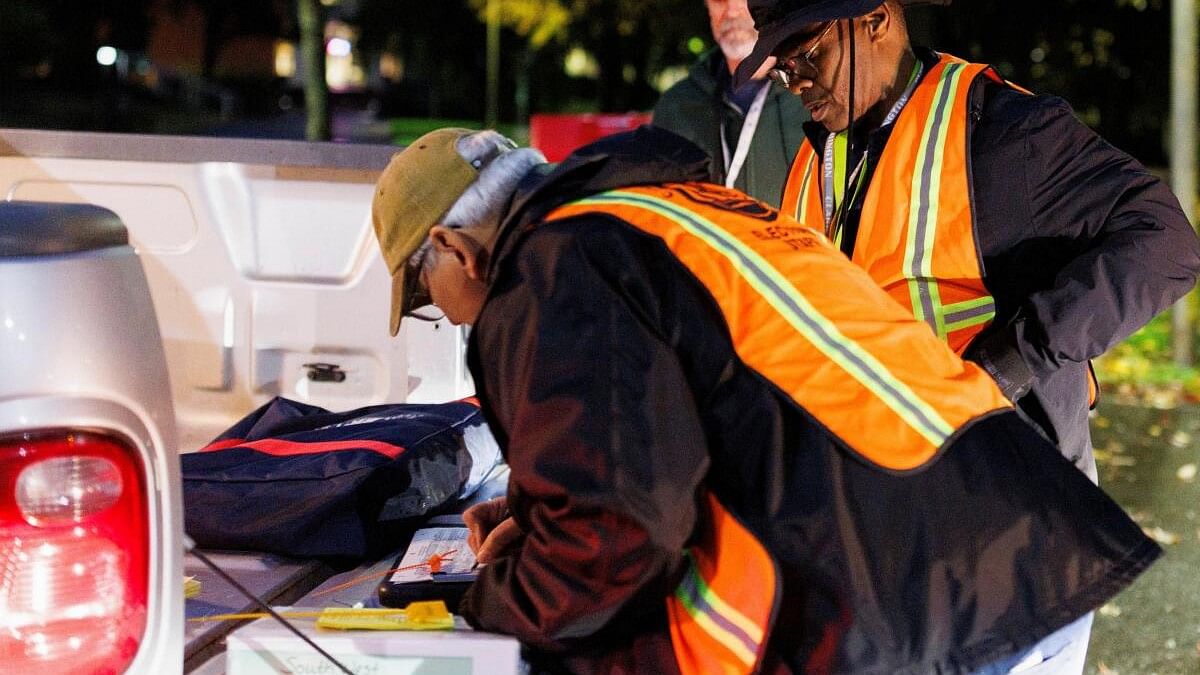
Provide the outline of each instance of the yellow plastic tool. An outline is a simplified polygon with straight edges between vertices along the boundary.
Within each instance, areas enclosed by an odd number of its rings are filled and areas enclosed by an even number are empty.
[[[335,607],[325,608],[317,619],[316,624],[319,628],[343,630],[449,630],[454,628],[453,618],[442,600],[410,603],[404,610],[374,611],[367,613],[360,609]]]
[[[279,612],[280,616],[288,619],[309,618],[316,619],[315,625],[322,628],[340,630],[449,630],[454,628],[453,618],[442,600],[410,603],[405,609],[329,607],[318,610],[286,611]],[[228,621],[265,618],[271,616],[266,613],[237,613],[191,618],[190,622]]]

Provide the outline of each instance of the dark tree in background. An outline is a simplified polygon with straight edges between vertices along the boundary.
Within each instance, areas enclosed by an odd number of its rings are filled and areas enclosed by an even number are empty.
[[[920,10],[931,17],[933,47],[970,59],[994,64],[1005,77],[1036,92],[1060,95],[1071,103],[1080,118],[1111,142],[1152,166],[1166,165],[1165,139],[1169,102],[1170,0],[1010,0],[999,4],[959,0],[948,8]]]
[[[303,0],[165,0],[167,11],[182,13],[191,8],[198,9],[202,16],[203,45],[202,78],[227,98],[222,111],[223,115],[258,116],[279,112],[275,105],[281,90],[281,83],[272,79],[272,73],[263,71],[261,47],[254,49],[253,59],[247,49],[247,41],[258,41],[259,45],[276,38],[297,39],[299,34],[296,2]],[[230,96],[234,99],[234,111],[226,110]],[[157,0],[143,0],[154,6]]]
[[[484,47],[486,38],[483,24],[465,0],[430,2],[426,0],[360,0],[357,20],[361,30],[359,48],[373,60],[386,51],[402,63],[403,75],[398,81],[384,83],[382,115],[389,116],[463,117],[482,120],[485,76]]]
[[[649,77],[665,66],[694,60],[695,56],[687,47],[688,40],[698,37],[707,44],[712,44],[703,0],[663,0],[651,3],[629,0],[610,3],[603,0],[591,0],[592,8],[613,3],[616,8],[601,31],[592,26],[589,18],[581,16],[574,26],[590,39],[589,47],[619,52],[618,56],[601,61],[601,82],[606,84],[599,91],[602,107],[609,110],[648,109],[657,99],[657,92],[650,86]],[[623,81],[637,86],[621,86]]]
[[[711,43],[704,0],[500,0],[509,24],[515,26],[526,13],[519,11],[522,5],[540,5],[561,13],[562,19],[553,29],[544,46],[537,45],[535,29],[528,27],[516,31],[528,39],[539,58],[555,59],[562,80],[561,58],[570,48],[577,47],[594,56],[598,69],[597,77],[589,85],[571,87],[575,96],[583,95],[591,99],[593,108],[603,112],[618,112],[649,109],[657,99],[658,93],[650,80],[666,67],[688,64],[696,57],[687,47],[689,40],[696,38]],[[472,0],[474,4],[481,5],[483,0]]]
[[[8,0],[3,9],[3,18],[0,22],[0,62],[0,83],[11,82],[19,78],[31,78],[39,75],[39,68],[45,73],[56,49],[59,47],[52,24],[52,13],[45,7],[27,0]]]
[[[665,67],[689,64],[696,56],[686,48],[689,38],[709,39],[703,0],[498,0],[502,27],[500,64],[501,120],[523,122],[524,111],[551,112],[566,110],[618,112],[650,109],[658,95],[649,80]],[[481,118],[486,78],[486,0],[432,3],[409,0],[361,0],[359,17],[363,50],[389,50],[403,60],[405,75],[396,88],[405,92],[406,100],[396,100],[392,105],[413,110],[415,101],[426,100],[424,115]],[[596,77],[572,78],[565,73],[564,58],[577,47],[596,60]]]
[[[309,0],[0,0],[0,125],[152,132],[162,130],[161,106],[137,105],[137,98],[166,97],[171,93],[138,91],[117,81],[113,68],[97,65],[96,48],[106,44],[131,54],[143,53],[151,30],[164,11],[182,16],[199,12],[203,62],[196,75],[182,78],[190,93],[177,97],[193,107],[197,126],[212,122],[214,106],[219,118],[278,115],[289,83],[271,73],[250,72],[242,44],[300,37],[298,9],[321,5]],[[1169,100],[1170,1],[1162,0],[1012,0],[1002,3],[958,0],[948,7],[919,7],[911,10],[914,31],[933,47],[996,65],[1006,77],[1035,91],[1061,95],[1071,102],[1079,116],[1109,140],[1152,166],[1165,166],[1164,140]],[[703,0],[495,0],[500,10],[499,116],[502,123],[524,124],[529,113],[648,110],[656,101],[660,74],[691,65],[700,48],[712,45]],[[483,121],[487,73],[485,0],[343,0],[326,10],[358,26],[360,61],[374,74],[371,81],[381,117],[429,117]],[[593,73],[569,75],[563,62],[583,52],[594,66]],[[381,57],[387,53],[401,71],[388,78],[378,76]],[[178,110],[168,129],[186,133],[186,111]],[[318,21],[310,32],[323,38]]]
[[[61,105],[70,124],[82,128],[122,128],[127,98],[110,86],[113,80],[112,69],[97,64],[96,50],[104,44],[131,51],[144,48],[149,25],[145,0],[99,0],[83,3],[66,0],[4,0],[0,12],[0,115],[33,124],[43,119],[48,105]],[[14,97],[22,94],[26,82],[38,83],[28,94],[34,101],[24,109]],[[67,92],[65,97],[55,92]]]
[[[325,75],[326,69],[324,33],[324,14],[319,0],[297,0],[300,34],[300,60],[303,65],[304,79],[304,96],[306,117],[305,138],[311,141],[326,141],[331,139],[331,129],[328,100],[329,94]]]
[[[292,12],[291,3],[277,0],[169,0],[170,9],[177,12],[183,11],[188,5],[196,5],[204,14],[204,57],[202,74],[208,78],[222,77],[219,67],[224,48],[233,40],[248,35],[284,35],[290,32],[293,23],[289,19]]]

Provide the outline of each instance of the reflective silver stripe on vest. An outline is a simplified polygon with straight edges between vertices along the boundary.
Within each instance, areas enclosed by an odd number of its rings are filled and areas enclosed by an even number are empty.
[[[940,196],[942,163],[948,138],[950,112],[958,89],[965,64],[953,63],[945,67],[939,80],[934,97],[934,105],[928,116],[917,155],[919,163],[914,173],[910,199],[909,219],[904,268],[908,272],[910,299],[915,317],[929,325],[941,339],[945,339],[948,331],[936,279],[932,271],[932,257],[934,252]]]
[[[801,223],[813,226],[809,223],[806,223],[805,219],[811,192],[809,188],[813,170],[817,162],[817,156],[814,152],[805,170],[801,184],[802,188],[799,192],[799,198],[794,218]]]

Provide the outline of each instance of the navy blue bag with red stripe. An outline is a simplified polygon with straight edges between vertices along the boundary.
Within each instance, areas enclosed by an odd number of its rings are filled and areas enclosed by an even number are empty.
[[[396,539],[427,516],[447,509],[474,490],[501,461],[498,448],[474,402],[381,405],[340,413],[277,397],[233,426],[203,449],[181,456],[186,531],[202,548],[263,551],[298,557],[368,557],[385,553],[396,545]]]

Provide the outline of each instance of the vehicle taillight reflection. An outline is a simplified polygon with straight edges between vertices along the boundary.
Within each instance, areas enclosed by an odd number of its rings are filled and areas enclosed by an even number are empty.
[[[136,654],[145,629],[148,563],[148,531],[145,482],[138,454],[121,439],[94,432],[49,432],[0,438],[0,672],[30,675],[35,672],[121,673]]]
[[[78,522],[87,517],[101,512],[115,504],[120,497],[123,487],[119,468],[111,461],[101,457],[71,456],[40,460],[23,469],[18,477],[15,491],[17,504],[27,522],[36,526],[70,522]]]

